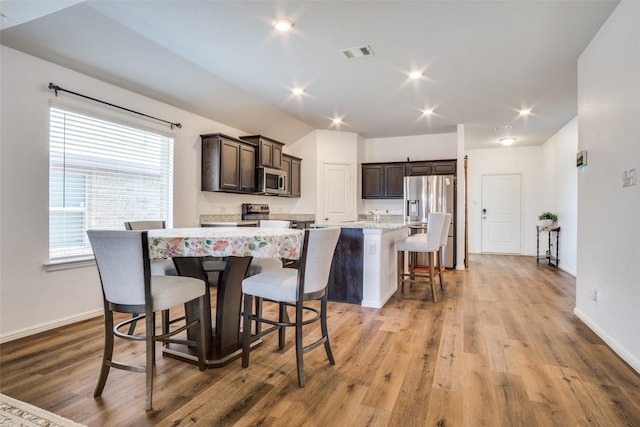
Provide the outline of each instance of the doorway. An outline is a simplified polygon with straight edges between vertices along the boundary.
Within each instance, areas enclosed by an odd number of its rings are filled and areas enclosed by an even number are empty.
[[[339,164],[325,163],[323,169],[323,221],[332,223],[350,221],[354,220],[353,191],[353,173],[351,164]]]
[[[482,253],[521,254],[521,174],[515,174],[511,175],[483,175],[482,180]]]

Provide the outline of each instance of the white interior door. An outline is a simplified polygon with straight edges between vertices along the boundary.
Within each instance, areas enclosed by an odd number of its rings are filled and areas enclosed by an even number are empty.
[[[521,253],[521,175],[484,175],[482,181],[482,252],[494,253],[517,254]]]
[[[354,198],[353,191],[353,182],[352,165],[346,164],[332,164],[326,163],[323,169],[323,202],[324,206],[323,211],[323,218],[325,222],[341,222],[354,220],[354,211],[353,202]]]

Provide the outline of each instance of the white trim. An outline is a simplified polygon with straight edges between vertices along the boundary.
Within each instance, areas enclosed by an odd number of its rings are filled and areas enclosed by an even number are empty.
[[[103,309],[98,309],[52,321],[14,331],[4,335],[0,335],[0,344],[33,335],[63,326],[68,325],[103,315]]]
[[[621,358],[637,372],[640,373],[640,359],[638,359],[617,342],[614,338],[604,331],[583,312],[576,307],[574,309],[574,315],[579,319],[597,335]]]
[[[43,265],[46,272],[51,272],[72,269],[90,267],[96,267],[95,259],[92,255],[78,259],[66,259],[52,260]]]

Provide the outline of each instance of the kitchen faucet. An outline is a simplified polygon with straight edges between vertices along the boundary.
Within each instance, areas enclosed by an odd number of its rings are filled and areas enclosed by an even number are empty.
[[[367,212],[374,216],[374,221],[376,224],[379,223],[379,214],[376,212],[371,211]]]

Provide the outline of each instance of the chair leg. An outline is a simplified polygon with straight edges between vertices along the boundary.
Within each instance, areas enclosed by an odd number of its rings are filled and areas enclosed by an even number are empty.
[[[206,368],[206,333],[207,333],[204,320],[206,315],[205,301],[205,297],[203,296],[199,298],[199,317],[198,321],[199,333],[199,340],[198,344],[199,356],[199,370],[203,372]]]
[[[429,274],[431,285],[432,295],[434,303],[437,302],[437,293],[434,278],[434,262],[435,264],[434,256],[434,252],[429,252]]]
[[[242,367],[247,368],[249,364],[250,343],[251,331],[251,316],[252,302],[253,296],[246,294],[244,296],[243,328],[242,351]]]
[[[298,378],[299,387],[305,387],[304,363],[303,358],[304,351],[303,346],[302,320],[303,314],[302,306],[303,302],[299,300],[296,304],[295,334],[296,359]]]
[[[258,297],[255,297],[255,314],[256,318],[255,323],[255,333],[258,334],[261,332],[261,323],[258,319],[262,317],[262,309],[263,303],[262,298]]]
[[[155,360],[155,342],[154,338],[155,332],[155,313],[147,311],[145,319],[146,329],[146,335],[145,339],[146,343],[146,364],[145,368],[146,380],[146,389],[145,410],[150,411],[152,408],[153,374],[155,363],[154,358]]]
[[[327,320],[327,315],[326,317],[327,309],[327,294],[321,298],[321,311],[320,316],[322,337],[325,338],[324,346],[330,364],[335,366],[335,361],[331,350],[328,333]]]
[[[279,322],[281,323],[288,322],[288,315],[286,309],[286,303],[279,303]],[[285,339],[286,329],[284,326],[280,326],[278,331],[279,339],[279,350],[283,349],[285,344]]]
[[[132,321],[129,327],[128,334],[129,335],[134,335],[134,333],[137,321],[133,321],[133,323]],[[133,318],[138,316],[138,313],[133,313],[132,315],[132,319]]]
[[[397,253],[397,285],[400,290],[402,295],[404,292],[404,284],[403,280],[404,268],[404,251],[398,250]]]
[[[94,391],[94,397],[98,397],[101,396],[103,390],[110,370],[110,363],[112,359],[114,346],[113,319],[113,313],[105,307],[105,340],[102,364],[98,382]]]
[[[444,290],[444,268],[443,257],[442,246],[437,252],[436,257],[437,255],[438,263],[438,268],[440,280],[440,286],[441,290]]]

